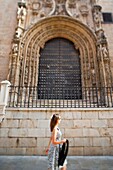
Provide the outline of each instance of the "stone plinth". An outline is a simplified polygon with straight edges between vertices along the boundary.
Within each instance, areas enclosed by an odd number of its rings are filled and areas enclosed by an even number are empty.
[[[48,144],[49,138],[50,136],[49,123],[51,115],[55,113],[59,113],[62,118],[60,126],[62,133],[63,133],[63,137],[68,139],[70,143],[69,151],[69,155],[77,156],[90,155],[92,156],[97,155],[113,155],[113,126],[112,122],[113,116],[113,109],[75,109],[32,109],[34,108],[28,109],[15,109],[17,108],[11,109],[7,108],[6,113],[7,113],[4,120],[1,125],[0,132],[0,154],[3,155],[45,155],[45,150]]]

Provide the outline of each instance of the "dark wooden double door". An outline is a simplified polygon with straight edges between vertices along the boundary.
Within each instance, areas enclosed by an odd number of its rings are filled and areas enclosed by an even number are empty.
[[[82,95],[81,84],[81,73],[80,60],[79,51],[77,50],[72,42],[66,39],[62,38],[56,38],[51,40],[46,43],[44,48],[40,52],[39,68],[38,87],[38,98],[41,99],[60,99],[64,100],[69,99],[67,100],[76,99],[80,99]]]

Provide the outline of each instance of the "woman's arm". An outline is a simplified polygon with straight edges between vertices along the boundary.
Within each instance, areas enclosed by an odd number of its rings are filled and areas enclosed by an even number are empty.
[[[46,150],[46,153],[48,153],[51,142],[52,138],[52,136],[51,136],[49,141],[48,146]]]
[[[60,141],[56,141],[57,129],[55,127],[52,134],[52,139],[51,140],[52,144],[59,144],[67,142],[66,141],[66,139],[64,139]]]

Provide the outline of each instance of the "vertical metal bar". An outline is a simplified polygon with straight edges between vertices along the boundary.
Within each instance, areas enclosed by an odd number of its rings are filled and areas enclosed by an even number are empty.
[[[29,90],[28,95],[28,109],[30,106],[30,86],[28,86],[28,92]]]
[[[27,87],[23,87],[25,88],[25,96],[24,107],[27,107]]]
[[[19,105],[19,98],[20,90],[20,86],[18,86],[17,89],[18,89],[17,98],[17,108]]]
[[[74,89],[74,108],[76,108],[76,99],[77,101],[76,96],[76,89]]]
[[[38,107],[37,102],[38,104],[38,87],[36,85],[36,109]]]
[[[16,90],[16,86],[14,86],[14,90],[13,103],[13,107],[15,107],[15,101],[16,103],[15,96]]]
[[[81,102],[82,100],[82,109],[84,107],[83,104],[83,94],[81,94],[82,95],[81,98],[82,96]],[[81,88],[82,90],[83,93],[83,87]]]
[[[113,95],[112,89],[113,87],[110,87],[110,102],[111,102],[110,106],[113,107],[113,102],[112,93]]]
[[[12,104],[12,98],[13,94],[12,96],[13,86],[10,86],[10,91],[9,95],[10,93],[9,102],[9,107],[13,107]]]
[[[88,90],[86,86],[85,88],[86,100],[86,109],[88,106],[88,93],[87,95]]]

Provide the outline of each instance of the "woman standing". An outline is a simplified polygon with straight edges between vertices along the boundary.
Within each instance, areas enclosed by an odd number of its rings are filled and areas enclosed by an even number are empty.
[[[59,144],[62,144],[66,142],[66,139],[61,140],[62,133],[61,132],[58,126],[61,120],[61,118],[59,114],[53,114],[52,119],[51,117],[50,125],[51,135],[47,150],[46,151],[48,154],[48,170],[58,170],[58,164],[59,148]],[[66,166],[67,162],[66,159],[62,167],[61,165],[59,168],[61,170],[66,170]]]

